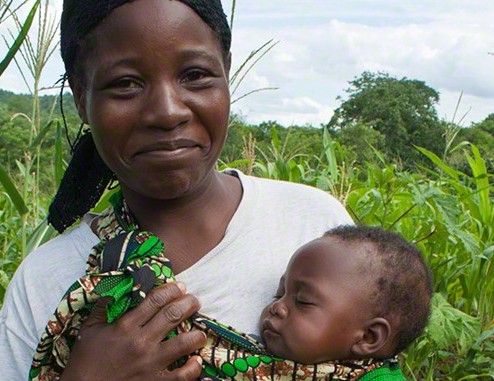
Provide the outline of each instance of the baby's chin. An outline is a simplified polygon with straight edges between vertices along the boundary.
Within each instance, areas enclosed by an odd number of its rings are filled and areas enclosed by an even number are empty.
[[[262,337],[262,341],[269,354],[270,354],[283,359],[288,360],[304,365],[311,365],[332,360],[328,359],[320,359],[310,358],[310,356],[307,356],[307,353],[298,353],[289,349],[279,341],[271,340],[263,338]]]
[[[270,335],[266,335],[262,337],[262,342],[266,348],[268,353],[277,357],[287,360],[289,360],[300,363],[297,359],[298,356],[290,350],[284,345],[281,337],[274,338],[268,336]]]

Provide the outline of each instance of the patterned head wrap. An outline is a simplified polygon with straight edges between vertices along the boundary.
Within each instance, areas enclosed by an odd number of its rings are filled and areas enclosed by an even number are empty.
[[[67,74],[72,74],[76,58],[77,47],[82,39],[116,8],[134,0],[64,0],[63,11],[61,21],[61,53]],[[226,16],[223,11],[221,0],[178,0],[191,8],[217,35],[222,46],[223,53],[229,53],[231,44],[231,31],[228,24]]]

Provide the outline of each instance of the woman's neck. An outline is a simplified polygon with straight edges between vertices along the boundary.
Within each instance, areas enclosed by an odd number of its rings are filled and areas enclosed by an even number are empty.
[[[170,224],[180,223],[181,220],[187,219],[189,223],[201,220],[202,215],[208,215],[220,205],[224,206],[235,194],[233,182],[238,184],[238,179],[232,176],[227,175],[214,171],[196,190],[180,197],[166,200],[139,195],[122,185],[122,192],[130,210],[137,220],[140,229],[153,231],[159,229],[163,223]]]
[[[152,232],[164,240],[168,255],[174,264],[174,271],[178,273],[193,264],[218,244],[222,239],[229,223],[239,205],[242,195],[242,188],[238,178],[221,173],[215,172],[201,188],[193,194],[171,200],[162,200],[143,197],[136,197],[133,192],[127,192],[124,186],[122,190],[127,204],[137,221],[140,229]]]

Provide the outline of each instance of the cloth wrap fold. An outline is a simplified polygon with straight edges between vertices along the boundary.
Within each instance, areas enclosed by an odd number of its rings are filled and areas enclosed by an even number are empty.
[[[71,349],[77,338],[79,329],[99,297],[108,297],[112,300],[107,304],[107,320],[111,323],[127,311],[139,304],[152,288],[174,280],[171,263],[164,255],[164,245],[160,239],[149,232],[139,231],[128,210],[121,194],[117,192],[111,198],[112,205],[98,220],[97,233],[101,240],[92,250],[88,258],[86,274],[74,283],[66,293],[47,325],[36,350],[29,376],[30,381],[56,380],[62,373],[69,359]],[[203,315],[197,313],[168,335],[169,338],[192,329],[200,329],[206,333],[208,340],[206,347],[198,353],[203,359],[202,379],[270,380],[405,380],[395,359],[385,360],[358,360],[334,361],[311,365],[302,365],[270,355],[261,343],[248,336]],[[179,366],[183,360],[174,365]]]

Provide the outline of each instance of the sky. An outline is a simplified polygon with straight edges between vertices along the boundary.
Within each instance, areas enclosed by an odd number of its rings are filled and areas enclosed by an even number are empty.
[[[394,77],[421,80],[439,92],[441,99],[437,108],[440,118],[467,126],[482,120],[494,111],[494,54],[494,17],[494,0],[348,0],[344,1],[324,0],[237,0],[233,29],[233,74],[252,52],[271,40],[277,44],[252,68],[232,95],[232,110],[242,115],[247,122],[277,121],[284,125],[320,125],[328,122],[341,101],[337,97],[344,97],[350,81],[365,71],[385,72]],[[17,69],[12,65],[0,79],[0,88],[18,92],[28,92]],[[57,50],[46,66],[41,86],[51,87],[63,72],[63,66]],[[62,0],[50,0],[51,11],[60,14]],[[230,18],[232,0],[223,0],[225,11]],[[5,46],[0,46],[0,57],[5,53]],[[0,28],[0,33],[5,34],[5,22]],[[251,91],[255,93],[235,101]],[[264,88],[277,88],[273,90],[257,91]]]

